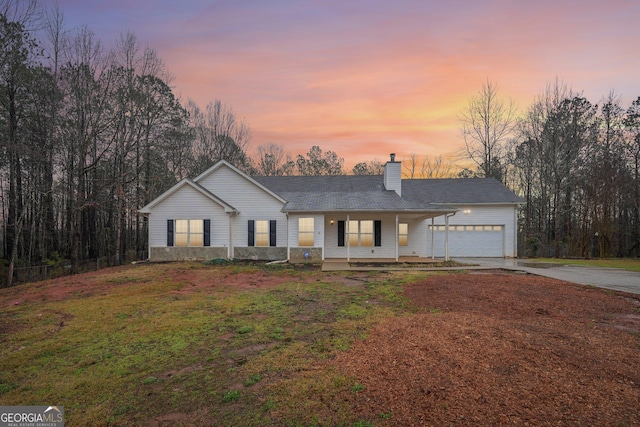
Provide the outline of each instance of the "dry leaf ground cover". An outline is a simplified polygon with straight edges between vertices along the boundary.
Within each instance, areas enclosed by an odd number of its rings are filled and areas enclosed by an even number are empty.
[[[64,406],[67,425],[266,425],[387,426],[420,425],[639,425],[640,377],[640,303],[637,296],[574,285],[533,276],[495,272],[488,274],[456,273],[323,273],[314,268],[252,265],[209,266],[198,262],[129,266],[0,290],[0,405],[53,404]]]
[[[638,297],[531,276],[498,273],[494,274],[455,274],[430,278],[405,285],[405,294],[411,303],[426,311],[379,324],[365,340],[355,343],[349,352],[337,356],[336,363],[361,381],[365,391],[346,397],[358,413],[369,419],[386,414],[393,414],[387,425],[517,425],[640,426],[640,303]]]

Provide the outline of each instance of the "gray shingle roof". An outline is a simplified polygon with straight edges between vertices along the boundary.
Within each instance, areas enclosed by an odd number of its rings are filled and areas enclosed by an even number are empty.
[[[402,181],[402,197],[412,200],[424,200],[429,203],[446,204],[513,204],[522,203],[523,199],[519,197],[497,180],[493,178],[471,178],[465,179],[418,179]]]
[[[283,212],[342,211],[414,211],[418,212],[433,211],[449,212],[457,209],[442,205],[448,203],[518,203],[522,200],[494,179],[468,179],[402,180],[402,198],[394,192],[385,190],[382,175],[374,176],[315,176],[253,177],[260,184],[287,200]]]

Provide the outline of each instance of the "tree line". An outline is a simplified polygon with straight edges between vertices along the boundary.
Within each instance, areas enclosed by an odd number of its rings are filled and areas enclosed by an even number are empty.
[[[597,105],[558,80],[548,85],[526,110],[518,115],[512,102],[498,96],[496,85],[488,81],[479,93],[472,97],[461,118],[466,157],[476,166],[463,171],[463,175],[493,177],[503,182],[525,199],[520,218],[520,241],[525,255],[539,255],[561,257],[638,257],[640,253],[640,96],[626,106],[621,104],[620,97],[611,91]]]

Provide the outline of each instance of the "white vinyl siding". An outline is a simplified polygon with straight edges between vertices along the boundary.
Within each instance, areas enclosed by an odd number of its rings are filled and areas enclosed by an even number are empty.
[[[360,234],[360,227],[358,229],[358,234],[353,233],[349,234],[347,231],[349,224],[345,222],[345,246],[338,246],[338,221],[343,221],[347,221],[347,215],[343,213],[331,213],[326,215],[326,219],[324,223],[325,231],[324,245],[325,249],[325,258],[347,258],[347,254],[351,259],[362,258],[395,258],[396,254],[396,218],[395,214],[363,213],[362,214],[354,213],[349,215],[349,220],[352,221],[352,228],[357,223],[359,227],[361,221],[371,221],[372,225],[372,244],[369,246],[362,246],[353,242],[359,242]],[[381,246],[375,246],[373,239],[373,231],[375,220],[381,220]],[[329,223],[331,218],[334,220],[334,224]],[[352,240],[349,243],[350,236]]]
[[[211,228],[210,232],[211,240],[211,246],[228,246],[228,216],[225,212],[223,207],[188,185],[185,185],[169,197],[156,205],[149,217],[149,246],[154,247],[167,247],[167,221],[179,219],[211,219]],[[188,216],[184,215],[188,211]]]
[[[286,247],[287,237],[287,216],[282,212],[283,202],[279,200],[253,182],[226,166],[222,166],[203,178],[198,183],[239,211],[239,215],[231,217],[233,246],[246,247],[248,243],[248,232],[247,221],[252,220],[259,221],[267,219],[276,221],[276,243],[278,247]],[[228,236],[228,230],[224,233]],[[269,245],[267,236],[267,247]]]
[[[404,219],[399,220],[407,224],[407,245],[405,246],[399,244],[399,256],[430,256],[427,245],[427,223],[430,223],[430,219],[427,220],[411,218],[406,220]],[[402,239],[400,235],[398,239]]]
[[[290,214],[288,223],[289,227],[288,233],[289,239],[289,247],[300,247],[299,243],[299,225],[300,227],[299,219],[304,218],[308,218],[313,219],[313,242],[312,247],[322,248],[324,245],[323,238],[325,231],[325,227],[324,223],[325,219],[324,215],[298,214]],[[336,226],[333,227],[335,230]]]

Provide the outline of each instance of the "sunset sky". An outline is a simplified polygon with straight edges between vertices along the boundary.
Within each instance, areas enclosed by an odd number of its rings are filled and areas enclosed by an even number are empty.
[[[251,126],[253,136],[250,149],[271,142],[283,145],[290,154],[306,153],[313,144],[338,153],[349,167],[362,160],[387,160],[389,152],[397,152],[400,160],[410,153],[434,155],[455,153],[462,145],[459,118],[469,100],[488,79],[497,85],[499,93],[516,101],[521,111],[526,109],[547,84],[558,79],[596,104],[612,90],[620,95],[624,109],[640,95],[640,1],[552,0],[453,0],[449,1],[387,0],[327,1],[279,0],[57,0],[70,30],[86,24],[109,47],[123,32],[132,31],[141,43],[156,49],[174,77],[174,92],[184,101],[191,98],[202,107],[218,98]]]

